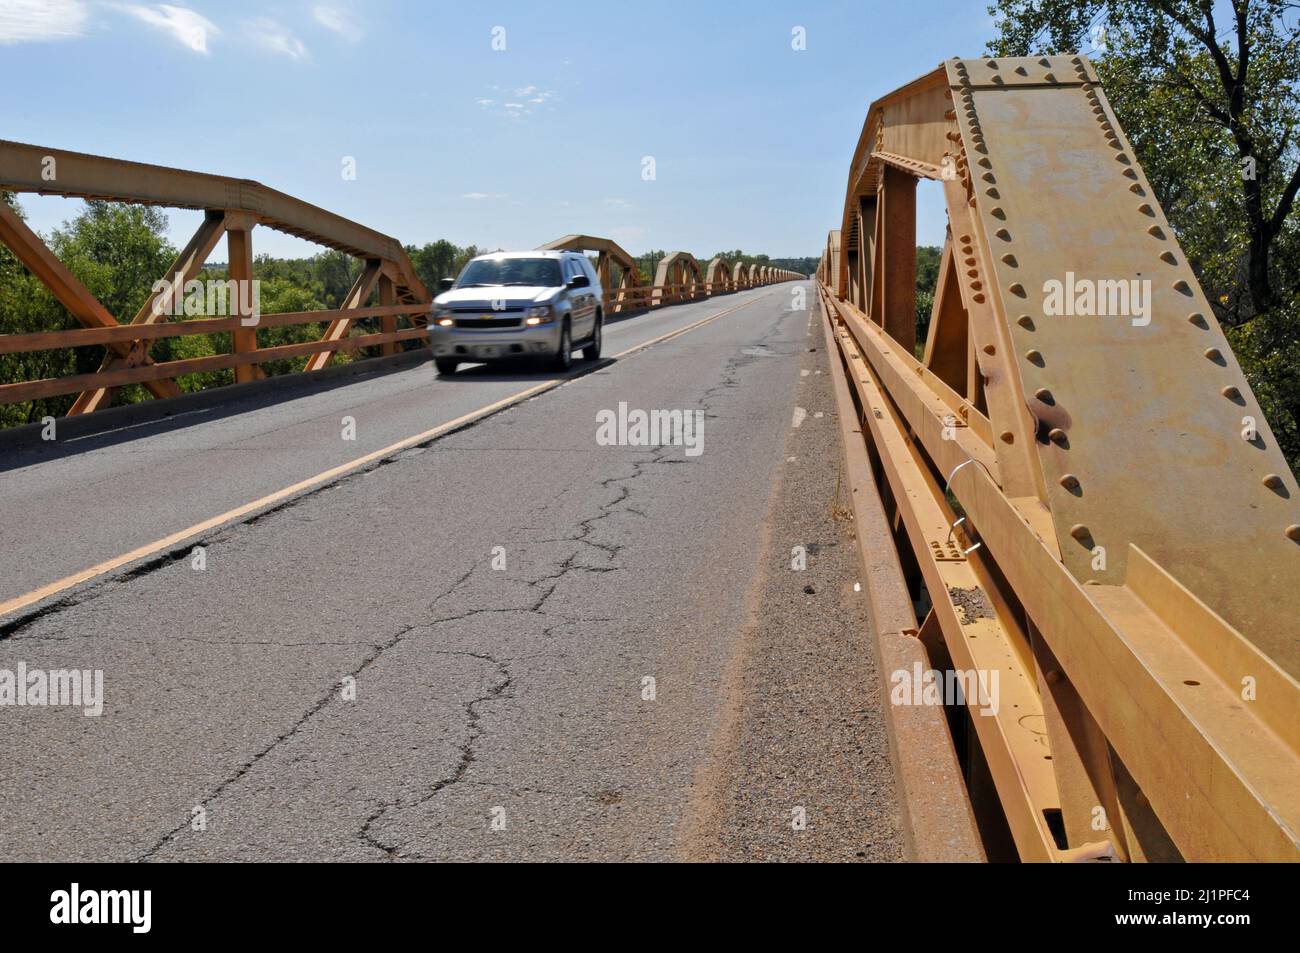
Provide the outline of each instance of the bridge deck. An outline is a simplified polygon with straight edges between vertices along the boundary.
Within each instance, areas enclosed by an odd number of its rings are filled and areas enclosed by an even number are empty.
[[[103,668],[107,718],[13,707],[6,722],[7,751],[26,768],[0,779],[0,850],[14,858],[339,858],[778,856],[896,859],[901,849],[889,758],[875,686],[861,596],[851,589],[857,554],[832,514],[838,434],[819,333],[782,287],[679,307],[609,326],[605,351],[611,355],[719,312],[738,309],[363,474],[344,479],[261,518],[206,534],[206,570],[181,559],[82,589],[0,640],[0,666]],[[86,440],[81,453],[13,468],[5,475],[5,578],[30,586],[161,534],[536,383],[471,371],[448,383],[423,366],[188,427],[142,426],[139,432]],[[706,409],[705,453],[595,445],[595,413],[622,401],[633,407]],[[810,544],[809,571],[789,572],[790,546]],[[341,415],[357,417],[357,443],[339,441]],[[793,807],[808,810],[808,831],[790,829]],[[490,830],[492,808],[506,808],[507,831]],[[506,547],[506,570],[491,570],[492,547]],[[207,831],[190,830],[195,806],[206,811]],[[345,677],[355,677],[356,701],[340,697]],[[786,507],[775,531],[765,525],[774,505]],[[656,679],[656,700],[642,699],[644,677]]]

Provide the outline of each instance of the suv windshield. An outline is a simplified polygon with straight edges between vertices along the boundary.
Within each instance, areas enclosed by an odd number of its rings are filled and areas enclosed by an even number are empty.
[[[457,287],[494,286],[506,285],[552,287],[558,287],[562,284],[559,260],[552,258],[488,258],[474,260],[467,264],[457,283]]]

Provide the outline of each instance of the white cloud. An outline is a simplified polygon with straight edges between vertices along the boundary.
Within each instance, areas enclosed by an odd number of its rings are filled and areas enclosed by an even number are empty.
[[[631,203],[621,198],[607,198],[602,201],[606,207],[624,209],[631,208]]]
[[[305,44],[283,25],[269,18],[259,18],[245,22],[246,31],[256,44],[274,53],[287,56],[295,60],[300,60],[306,57],[308,52]]]
[[[312,8],[312,16],[318,24],[353,42],[357,41],[363,36],[363,31],[350,11],[338,6],[319,4]]]
[[[68,39],[80,36],[89,14],[87,4],[74,0],[7,0],[0,4],[0,44],[12,44],[24,42]]]
[[[548,90],[542,90],[533,84],[512,89],[512,94],[507,92],[506,97],[507,101],[499,101],[488,98],[480,98],[475,101],[479,106],[511,119],[518,119],[532,115],[536,111],[536,107],[546,104],[555,97],[555,92]],[[499,86],[491,86],[492,91],[501,91]]]
[[[208,37],[220,35],[221,31],[210,21],[195,11],[166,4],[160,4],[152,7],[135,4],[119,4],[118,8],[145,23],[168,33],[186,48],[199,53],[208,53]]]
[[[472,200],[503,199],[508,196],[504,193],[469,192],[462,195],[462,198]]]

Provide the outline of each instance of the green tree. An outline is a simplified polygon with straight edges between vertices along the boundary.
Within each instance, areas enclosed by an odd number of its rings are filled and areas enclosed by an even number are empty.
[[[119,322],[130,321],[147,300],[154,283],[163,276],[177,253],[164,237],[168,219],[154,208],[90,201],[79,215],[53,232],[46,241],[51,250]],[[69,329],[81,326],[35,277],[27,272],[8,250],[0,247],[0,334]],[[99,346],[0,356],[0,380],[7,382],[58,377],[97,370],[106,354]],[[75,399],[75,394],[0,407],[0,424],[11,426],[65,413]],[[144,388],[122,388],[120,400],[138,399]],[[11,198],[5,198],[10,207],[18,208]]]
[[[916,250],[917,272],[915,287],[916,309],[916,354],[919,358],[923,355],[931,318],[941,258],[941,249],[933,246],[918,246]]]

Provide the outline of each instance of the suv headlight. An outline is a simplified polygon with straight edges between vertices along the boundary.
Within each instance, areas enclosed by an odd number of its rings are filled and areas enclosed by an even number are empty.
[[[554,320],[554,310],[551,305],[532,306],[525,310],[524,324],[528,326],[536,326],[544,323],[548,323]]]
[[[434,305],[431,310],[429,320],[430,323],[442,327],[449,327],[453,326],[454,322],[451,309],[443,305]]]

